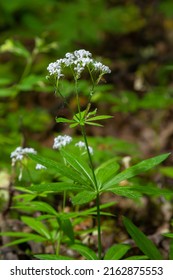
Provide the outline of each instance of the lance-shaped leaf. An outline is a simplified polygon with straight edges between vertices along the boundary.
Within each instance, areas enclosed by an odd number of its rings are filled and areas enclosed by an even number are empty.
[[[68,167],[64,164],[62,164],[51,159],[48,159],[39,155],[29,154],[29,157],[38,163],[42,164],[43,165],[48,168],[55,170],[60,174],[72,180],[81,184],[86,184],[86,181],[82,178],[80,177],[78,172],[76,172],[70,168]]]
[[[112,118],[114,118],[112,116],[108,115],[98,115],[100,116],[90,117],[92,118],[87,118],[87,121],[91,121],[90,122],[92,121],[101,120]]]
[[[56,117],[56,122],[57,122],[60,123],[58,122],[65,123],[72,123],[75,121],[71,120],[70,120],[66,118],[58,117],[57,119]]]
[[[7,247],[16,245],[20,244],[33,240],[35,242],[42,242],[42,243],[48,239],[44,237],[39,235],[30,233],[22,232],[2,232],[1,234],[0,232],[0,236],[6,236],[14,238],[15,236],[15,240],[12,241],[8,243],[6,243],[1,247]]]
[[[122,258],[131,247],[130,245],[124,244],[116,244],[112,246],[107,250],[107,251],[105,255],[104,260],[118,260]]]
[[[39,221],[34,218],[25,216],[24,216],[21,218],[23,222],[33,229],[35,231],[41,235],[42,236],[46,237],[47,239],[51,239],[51,237],[48,229],[43,223]]]
[[[119,168],[119,164],[115,161],[115,158],[112,159],[107,161],[102,164],[95,170],[95,174],[99,185],[101,186],[109,180],[114,176],[115,176],[115,175]]]
[[[94,199],[96,198],[96,193],[91,191],[82,191],[72,198],[72,203],[75,205],[79,205],[83,204],[88,203]]]
[[[80,175],[80,179],[81,177],[81,175],[89,181],[93,188],[94,188],[95,184],[93,178],[92,172],[91,169],[85,161],[78,156],[72,153],[68,153],[63,149],[62,148],[61,152],[63,156],[73,169],[77,171]]]
[[[74,243],[74,233],[72,224],[70,220],[71,219],[64,218],[61,216],[62,217],[58,219],[60,226],[64,233],[64,234],[68,236],[72,243],[73,241]]]
[[[76,251],[78,252],[88,260],[98,260],[98,258],[94,251],[92,250],[86,246],[78,244],[73,244],[75,245],[70,246],[71,249]]]
[[[153,242],[142,232],[127,218],[125,217],[123,217],[123,222],[130,236],[132,237],[136,244],[144,254],[148,256],[150,260],[162,260],[163,258],[159,251]]]
[[[128,168],[117,175],[103,186],[104,189],[107,189],[114,185],[115,185],[121,182],[121,181],[129,179],[150,169],[159,164],[167,158],[170,154],[171,153],[167,153],[167,154],[160,155],[143,161],[129,168]]]
[[[94,126],[103,127],[103,125],[93,122],[86,121],[85,124],[91,125]]]
[[[60,215],[59,214],[52,206],[45,202],[37,201],[32,201],[27,204],[26,202],[24,205],[21,203],[20,204],[15,206],[14,208],[20,209],[24,209],[30,211],[39,211],[53,215],[58,216],[56,215]]]
[[[117,186],[110,187],[110,188],[103,191],[107,191],[115,193],[114,194],[125,197],[133,199],[137,199],[137,198],[141,197],[142,194],[138,191],[132,189],[134,188],[126,186],[122,187],[115,185]]]
[[[118,195],[130,198],[137,198],[143,195],[144,194],[152,196],[168,195],[172,195],[173,197],[173,194],[171,190],[164,189],[160,189],[156,187],[150,186],[138,186],[134,185],[124,186],[123,187],[118,185],[114,185],[114,186],[107,188],[105,189],[107,190],[102,189],[102,192],[107,191],[113,192],[114,193]]]
[[[77,191],[81,190],[82,186],[80,184],[80,186],[76,184],[69,182],[59,182],[55,183],[46,183],[30,186],[29,189],[30,190],[34,192],[40,193],[43,192],[57,192],[55,193],[66,191]]]
[[[131,190],[139,192],[139,193],[148,195],[153,196],[160,196],[160,195],[164,196],[169,195],[173,196],[173,194],[172,190],[165,189],[161,189],[155,186],[148,185],[144,186],[136,186],[135,184],[129,187]]]

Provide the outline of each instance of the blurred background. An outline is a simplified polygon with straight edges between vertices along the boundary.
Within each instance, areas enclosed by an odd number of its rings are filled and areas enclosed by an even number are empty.
[[[62,101],[53,94],[53,87],[46,81],[47,67],[49,63],[61,57],[66,53],[82,48],[89,50],[95,58],[108,65],[112,71],[98,87],[93,99],[100,112],[108,113],[114,116],[113,120],[106,123],[104,129],[93,128],[89,130],[89,135],[100,136],[110,136],[137,144],[140,151],[146,156],[172,149],[173,126],[172,122],[173,90],[172,82],[173,58],[173,4],[171,0],[159,1],[119,0],[77,0],[73,1],[39,0],[34,2],[18,0],[14,1],[7,0],[0,3],[0,64],[0,112],[1,116],[0,129],[1,161],[1,165],[9,164],[9,154],[18,145],[37,145],[35,141],[44,146],[51,146],[53,134],[68,129],[63,126],[55,124],[55,116],[67,113]],[[73,97],[73,88],[69,79],[64,86],[64,94],[73,107],[77,106]],[[87,90],[87,81],[81,85],[81,91],[85,94]],[[85,97],[81,101],[85,107]],[[122,151],[126,152],[123,145]]]
[[[32,146],[39,150],[51,147],[53,139],[58,133],[67,133],[79,136],[79,131],[71,131],[64,125],[56,124],[55,116],[68,116],[68,111],[64,103],[59,97],[55,96],[53,87],[46,79],[48,64],[70,52],[82,48],[89,50],[94,57],[110,67],[112,71],[97,88],[93,98],[93,107],[97,107],[99,113],[111,114],[114,118],[104,123],[104,128],[88,128],[88,135],[95,137],[91,140],[101,153],[106,149],[108,158],[112,153],[123,155],[137,156],[141,158],[172,150],[173,126],[172,119],[173,97],[173,4],[171,0],[160,1],[156,0],[149,1],[131,0],[113,1],[99,0],[79,0],[71,1],[39,0],[34,2],[18,0],[14,1],[7,0],[0,3],[0,94],[0,166],[2,170],[10,170],[10,153],[18,146]],[[72,108],[76,108],[73,86],[69,78],[63,85],[63,93]],[[80,88],[82,94],[81,103],[85,108],[87,104],[88,81],[82,81]],[[100,137],[105,137],[103,146]]]

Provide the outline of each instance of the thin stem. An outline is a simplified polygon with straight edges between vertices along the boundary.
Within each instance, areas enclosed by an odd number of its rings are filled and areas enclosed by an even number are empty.
[[[101,235],[101,226],[100,211],[100,200],[99,193],[97,193],[96,201],[97,213],[97,223],[98,239],[98,257],[100,261],[101,259],[102,250]]]
[[[79,97],[78,86],[78,82],[76,78],[75,81],[75,88],[76,94],[77,102],[78,112],[81,120],[81,113],[80,104]]]
[[[84,140],[87,151],[88,156],[90,164],[90,165],[92,172],[95,185],[96,191],[98,191],[97,179],[96,178],[94,170],[94,167],[91,154],[89,148],[87,137],[86,133],[85,126],[81,126],[81,130]]]
[[[101,229],[100,212],[100,205],[99,194],[99,190],[98,186],[97,181],[94,170],[94,167],[91,154],[89,148],[86,132],[85,125],[80,125],[81,130],[84,140],[87,151],[88,156],[90,164],[90,165],[92,172],[95,185],[95,189],[97,193],[96,201],[97,211],[97,223],[98,241],[98,258],[101,259],[102,246],[101,241]],[[81,112],[79,98],[78,90],[78,86],[77,79],[75,79],[75,85],[77,101],[78,111],[81,120]],[[94,82],[92,78],[92,80],[93,84],[93,89],[94,87]],[[90,73],[91,77],[92,77],[91,72]]]
[[[95,186],[97,193],[96,201],[97,213],[97,224],[98,240],[98,258],[101,259],[102,248],[101,237],[101,227],[100,210],[100,204],[99,191],[97,181],[94,170],[94,167],[91,154],[89,150],[89,147],[86,134],[85,126],[81,126],[81,129],[82,133],[85,143],[87,151],[90,164],[93,176],[94,182],[95,182]]]
[[[91,100],[92,96],[94,92],[95,84],[95,82],[93,78],[92,72],[89,67],[90,66],[87,67],[89,72],[92,83],[92,86],[90,92],[89,103]]]

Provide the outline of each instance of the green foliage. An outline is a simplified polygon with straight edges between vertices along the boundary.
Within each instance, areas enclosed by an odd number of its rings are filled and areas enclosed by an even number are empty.
[[[71,249],[76,251],[78,252],[84,257],[88,260],[98,260],[98,258],[93,250],[92,250],[86,246],[79,244],[75,244],[69,247],[71,248]]]
[[[100,165],[95,171],[96,176],[98,184],[99,189],[103,185],[113,177],[114,177],[117,172],[119,168],[119,164],[115,161],[118,159],[114,158],[112,159],[107,161]]]
[[[34,234],[22,232],[2,232],[4,233],[0,233],[0,236],[8,236],[14,238],[15,236],[15,240],[11,242],[5,244],[4,247],[14,246],[15,245],[27,242],[33,240],[35,242],[44,242],[48,239],[45,237],[41,236],[37,234]]]
[[[115,245],[114,245],[108,249],[104,257],[104,260],[118,260],[122,258],[127,252],[131,247],[129,245],[123,244],[117,244]]]
[[[41,235],[42,236],[48,239],[52,238],[51,237],[49,231],[45,225],[41,222],[37,220],[36,219],[31,217],[26,217],[24,216],[21,218],[23,222],[33,229],[35,231]]]
[[[145,172],[149,170],[155,166],[159,164],[167,158],[170,154],[168,152],[167,154],[159,155],[159,156],[148,159],[141,162],[123,171],[117,175],[102,187],[104,190],[108,189],[124,180],[130,179],[131,178],[141,173]]]
[[[150,260],[162,260],[163,258],[160,253],[159,251],[152,241],[142,232],[126,217],[123,217],[123,222],[127,230],[130,235],[134,240],[136,244],[144,254],[148,256]]]
[[[94,121],[101,120],[105,120],[113,117],[107,115],[103,115],[92,117],[89,116],[96,114],[96,110],[93,111],[88,113],[87,110],[83,111],[74,115],[73,120],[71,120],[64,118],[56,118],[56,120],[59,124],[59,122],[66,123],[71,123],[70,128],[73,128],[79,125],[82,126],[86,125],[101,126],[100,124],[94,122]]]
[[[164,190],[160,190],[156,188],[151,186],[145,187],[133,185],[129,186],[122,187],[117,184],[123,181],[129,179],[150,169],[159,164],[167,158],[169,154],[162,155],[149,159],[143,161],[123,171],[116,175],[114,174],[117,172],[118,164],[112,160],[108,161],[97,168],[95,174],[97,182],[93,177],[92,170],[82,159],[71,152],[69,154],[65,149],[61,149],[61,153],[69,166],[65,165],[64,169],[62,164],[57,163],[51,160],[44,159],[44,158],[37,155],[30,155],[31,158],[44,165],[47,167],[56,168],[60,174],[68,178],[75,180],[79,185],[71,183],[51,183],[43,184],[36,186],[31,186],[30,189],[32,191],[51,192],[49,191],[61,192],[66,190],[71,191],[76,191],[79,193],[72,198],[72,202],[76,205],[77,204],[82,204],[87,203],[97,197],[97,193],[112,192],[116,194],[131,198],[136,198],[140,197],[144,193],[151,195],[160,195],[169,194],[172,192]],[[106,173],[100,171],[106,167],[111,171],[105,172]],[[84,181],[84,185],[80,184]]]

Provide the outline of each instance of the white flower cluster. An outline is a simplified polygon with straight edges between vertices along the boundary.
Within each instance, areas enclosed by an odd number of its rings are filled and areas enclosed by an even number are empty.
[[[10,156],[12,160],[12,166],[14,166],[15,165],[17,161],[22,161],[25,155],[30,154],[28,153],[34,154],[38,153],[32,148],[27,148],[17,147],[11,154],[11,156]]]
[[[63,136],[60,135],[58,136],[54,139],[53,149],[60,149],[68,144],[70,144],[72,140],[72,137],[68,136],[69,135],[65,135]]]
[[[48,169],[43,165],[38,163],[35,168],[37,170]]]
[[[58,80],[59,79],[63,76],[62,71],[64,67],[70,67],[74,72],[76,79],[80,78],[82,72],[84,71],[85,67],[89,68],[91,72],[94,71],[98,71],[100,76],[101,75],[108,73],[112,72],[111,71],[108,66],[103,65],[101,62],[98,62],[92,59],[92,54],[88,51],[81,49],[82,50],[77,50],[72,53],[66,53],[65,57],[62,59],[57,60],[56,62],[50,63],[47,69],[49,71],[49,75],[56,75]]]
[[[77,147],[87,149],[85,143],[83,141],[80,141],[74,145],[77,146]],[[88,146],[90,154],[93,154],[93,148],[89,146],[89,148]]]

